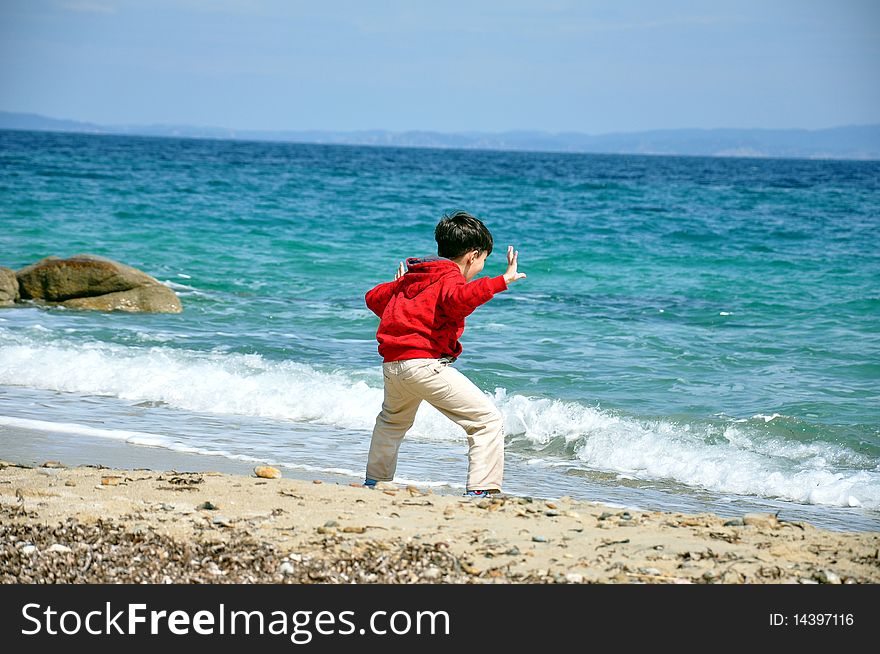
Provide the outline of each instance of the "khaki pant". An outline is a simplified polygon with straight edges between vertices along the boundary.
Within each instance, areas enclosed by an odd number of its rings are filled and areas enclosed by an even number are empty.
[[[503,423],[501,414],[487,396],[465,376],[443,360],[422,358],[383,363],[384,397],[382,409],[377,418],[373,432],[366,473],[367,478],[379,481],[391,481],[395,473],[400,445],[406,433],[413,424],[418,407],[424,399],[465,430],[469,444],[467,490],[501,490],[504,461]]]

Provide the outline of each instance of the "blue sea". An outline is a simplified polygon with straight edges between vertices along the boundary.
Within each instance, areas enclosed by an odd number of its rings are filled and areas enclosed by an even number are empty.
[[[507,492],[541,497],[569,496],[629,507],[729,515],[762,510],[840,530],[880,530],[880,162],[602,155],[388,148],[1,131],[0,136],[0,264],[16,270],[49,255],[99,254],[139,268],[176,290],[185,308],[181,315],[94,313],[23,305],[0,310],[0,457],[40,434],[51,434],[87,458],[99,442],[113,441],[131,453],[176,452],[204,458],[206,469],[223,460],[277,465],[291,476],[362,480],[372,426],[382,401],[382,374],[374,336],[379,321],[363,304],[366,290],[392,278],[401,259],[436,253],[432,229],[444,212],[462,208],[482,218],[496,239],[483,274],[502,274],[507,244],[519,249],[520,269],[528,275],[469,316],[457,367],[491,397],[505,417]],[[460,494],[467,473],[464,432],[425,404],[402,448],[397,480]]]

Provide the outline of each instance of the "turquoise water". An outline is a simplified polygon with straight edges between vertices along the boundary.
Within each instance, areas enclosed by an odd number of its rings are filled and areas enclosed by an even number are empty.
[[[880,256],[876,247],[880,217],[880,162],[730,159],[430,150],[140,138],[0,131],[0,265],[17,269],[47,255],[100,254],[142,269],[176,289],[186,309],[182,315],[96,314],[28,307],[0,310],[0,439],[24,428],[63,431],[70,439],[107,436],[132,443],[277,464],[301,470],[361,475],[373,420],[381,402],[381,372],[374,338],[377,321],[362,302],[366,289],[391,278],[400,259],[434,253],[433,227],[444,211],[462,208],[483,218],[497,245],[484,274],[503,273],[506,244],[516,245],[526,278],[469,317],[458,367],[494,399],[505,416],[508,458],[507,491],[546,496],[566,495],[652,508],[732,513],[757,507],[843,529],[880,528]],[[464,439],[459,429],[425,406],[401,454],[399,478],[458,490],[465,475]]]

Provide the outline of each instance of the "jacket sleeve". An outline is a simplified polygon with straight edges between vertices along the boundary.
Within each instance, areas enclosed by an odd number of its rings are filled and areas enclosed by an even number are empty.
[[[450,314],[463,318],[471,314],[476,308],[490,300],[496,293],[506,290],[508,287],[502,275],[495,277],[485,277],[467,283],[461,278],[447,282],[443,290],[444,309]]]
[[[379,317],[381,317],[392,296],[397,284],[397,280],[384,283],[378,285],[366,293],[365,300],[368,308]]]

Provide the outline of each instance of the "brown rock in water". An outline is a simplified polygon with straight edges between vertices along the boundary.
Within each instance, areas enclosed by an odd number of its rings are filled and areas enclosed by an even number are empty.
[[[162,284],[153,286],[145,286],[125,291],[106,294],[93,297],[75,298],[59,303],[63,306],[73,309],[107,311],[145,312],[152,313],[182,313],[182,306],[174,291]]]
[[[269,466],[259,466],[254,469],[254,472],[257,477],[269,479],[276,479],[282,476],[280,471],[276,468]]]
[[[19,284],[15,272],[8,268],[0,267],[0,306],[10,306],[20,299],[19,292]]]
[[[79,254],[67,259],[48,257],[18,271],[17,276],[21,289],[21,296],[26,299],[41,299],[53,302],[61,302],[72,298],[93,296],[129,290],[142,286],[158,283],[155,279],[133,268],[105,258],[86,254]]]
[[[181,303],[174,292],[146,273],[107,258],[86,254],[80,254],[67,259],[48,257],[20,270],[16,274],[22,299],[33,299],[62,304],[70,308],[109,311],[153,312],[176,313],[182,311]]]

